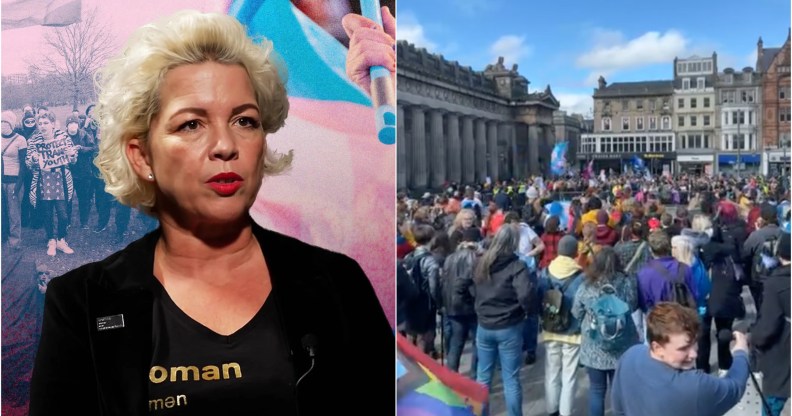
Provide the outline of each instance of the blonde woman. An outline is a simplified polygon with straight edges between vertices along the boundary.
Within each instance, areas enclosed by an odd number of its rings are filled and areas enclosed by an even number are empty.
[[[102,135],[96,162],[110,192],[122,203],[140,208],[158,218],[161,227],[103,261],[88,264],[52,281],[47,289],[41,340],[31,380],[30,415],[68,414],[141,415],[177,405],[181,414],[324,414],[328,403],[343,395],[346,387],[364,378],[372,388],[370,400],[386,412],[393,411],[393,333],[368,279],[354,260],[259,227],[248,214],[265,177],[288,169],[293,156],[274,152],[266,140],[283,126],[289,107],[282,76],[276,68],[272,43],[261,39],[255,44],[238,21],[229,15],[189,11],[178,13],[137,29],[122,53],[109,61],[99,76],[98,120]],[[365,348],[361,348],[359,333],[365,329]],[[389,65],[381,56],[377,65]]]
[[[448,231],[450,238],[452,248],[454,251],[460,242],[461,242],[464,231],[474,226],[476,219],[475,212],[471,209],[461,209],[456,215],[452,224]]]

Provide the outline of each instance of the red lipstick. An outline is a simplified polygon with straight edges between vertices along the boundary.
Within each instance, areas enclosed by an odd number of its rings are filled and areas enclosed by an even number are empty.
[[[206,184],[218,194],[222,196],[230,196],[237,192],[242,185],[243,181],[243,178],[234,172],[224,172],[216,175],[207,180]]]

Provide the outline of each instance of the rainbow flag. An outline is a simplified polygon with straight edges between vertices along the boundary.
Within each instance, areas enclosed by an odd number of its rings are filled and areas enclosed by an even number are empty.
[[[397,333],[397,416],[482,416],[483,405],[487,402],[488,393],[486,387],[475,382],[437,363],[402,336]]]

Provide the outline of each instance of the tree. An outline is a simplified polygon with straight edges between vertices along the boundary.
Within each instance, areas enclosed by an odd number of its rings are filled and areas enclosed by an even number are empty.
[[[49,49],[40,59],[40,66],[34,63],[41,71],[54,76],[61,81],[61,85],[71,90],[72,107],[76,110],[81,98],[81,88],[92,84],[93,75],[105,62],[115,50],[113,46],[113,37],[105,24],[101,23],[97,17],[96,9],[92,9],[84,14],[81,21],[64,27],[55,28],[44,34],[44,39]]]

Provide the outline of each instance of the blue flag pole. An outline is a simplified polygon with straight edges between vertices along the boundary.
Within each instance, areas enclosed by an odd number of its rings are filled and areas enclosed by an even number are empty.
[[[392,77],[389,70],[381,66],[374,66],[370,68],[372,102],[375,109],[375,123],[378,140],[384,144],[394,144],[396,139],[396,102]],[[379,0],[361,0],[361,10],[363,16],[372,20],[382,27],[380,4]]]

